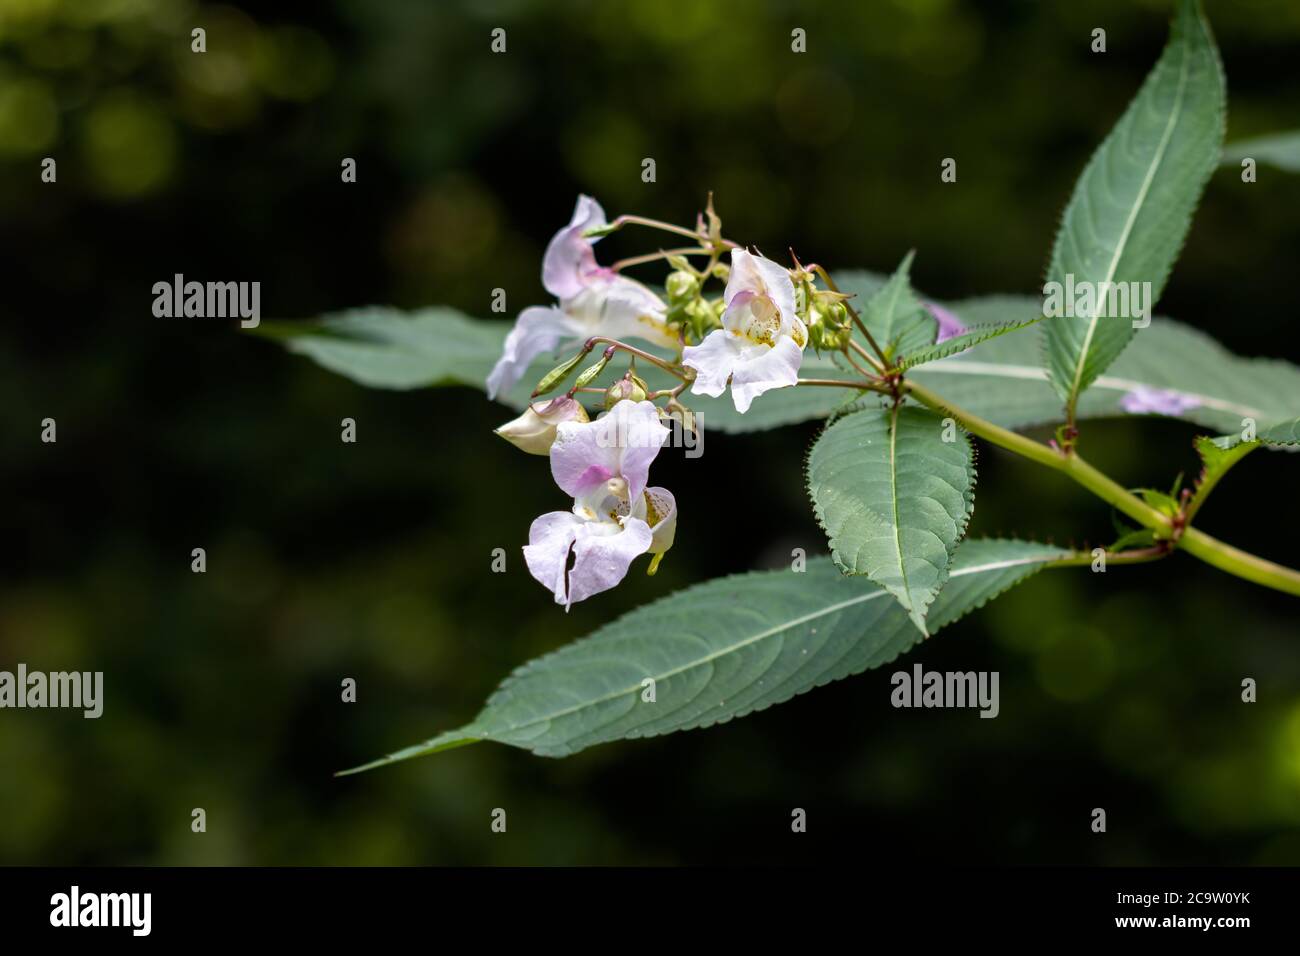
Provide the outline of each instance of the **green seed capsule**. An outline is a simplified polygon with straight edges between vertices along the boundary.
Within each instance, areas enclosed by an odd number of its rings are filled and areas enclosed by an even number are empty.
[[[581,352],[568,361],[557,367],[543,377],[532,394],[535,397],[548,393],[565,380],[584,358],[587,353]]]
[[[602,373],[609,361],[609,356],[603,356],[601,360],[586,369],[580,373],[575,383],[575,387],[580,388],[585,387]]]

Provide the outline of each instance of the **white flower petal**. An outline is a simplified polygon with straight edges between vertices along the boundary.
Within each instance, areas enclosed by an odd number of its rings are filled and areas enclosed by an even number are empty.
[[[496,398],[498,394],[507,391],[517,383],[534,359],[553,350],[562,342],[582,335],[581,326],[571,317],[558,308],[535,306],[526,309],[521,313],[505,341],[502,355],[487,378],[487,391],[489,398]]]
[[[695,370],[697,374],[691,389],[692,393],[713,397],[719,396],[725,391],[727,382],[741,357],[741,350],[736,336],[730,331],[720,329],[710,332],[698,346],[688,346],[683,351],[682,364]]]
[[[573,546],[575,561],[569,573],[569,585],[567,606],[614,587],[625,577],[632,561],[650,548],[653,538],[649,525],[641,519],[630,517],[625,519],[621,529],[613,533],[603,533],[608,526],[600,522],[587,522],[580,529]]]
[[[790,337],[781,337],[773,347],[735,366],[732,377],[732,395],[734,404],[738,412],[745,413],[755,397],[771,389],[796,385],[798,378],[798,372],[802,358],[802,350]]]
[[[523,548],[526,565],[534,578],[553,592],[557,603],[568,604],[566,575],[572,544],[585,523],[570,512],[552,512],[542,515],[533,521],[529,533],[529,544]]]
[[[588,335],[601,335],[618,339],[638,338],[665,347],[673,347],[677,342],[665,325],[666,306],[649,288],[627,277],[613,274],[594,278],[579,294],[562,302],[561,307],[588,330]]]
[[[746,292],[770,298],[781,314],[782,332],[789,333],[792,321],[796,318],[795,290],[787,270],[762,256],[756,256],[740,248],[733,248],[731,259],[731,273],[723,296],[729,307],[736,295]]]

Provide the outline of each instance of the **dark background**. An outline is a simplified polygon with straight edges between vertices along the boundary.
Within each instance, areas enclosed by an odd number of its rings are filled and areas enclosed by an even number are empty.
[[[154,319],[151,286],[172,276],[261,282],[264,318],[300,318],[368,303],[447,304],[486,317],[492,288],[506,287],[512,310],[547,298],[540,285],[540,251],[584,190],[619,211],[689,222],[711,188],[731,238],[837,266],[887,270],[915,246],[915,284],[935,297],[1036,290],[1072,181],[1160,53],[1170,6],[1163,2],[530,2],[110,3],[91,0],[0,1],[0,447],[5,485],[0,565],[0,668],[104,670],[105,716],[94,722],[68,711],[0,711],[0,863],[364,864],[802,862],[1300,863],[1300,659],[1294,600],[1220,574],[1182,555],[1152,566],[1045,573],[910,654],[928,668],[1000,670],[1002,715],[890,709],[888,667],[712,730],[603,746],[559,762],[483,744],[343,781],[330,773],[465,722],[509,669],[675,587],[825,549],[801,487],[801,463],[815,424],[734,439],[711,433],[702,459],[661,455],[655,480],[676,492],[682,515],[676,546],[655,579],[634,572],[620,588],[561,613],[518,557],[531,518],[558,505],[543,459],[525,458],[489,433],[508,413],[471,389],[369,392],[220,321]],[[1258,184],[1216,173],[1160,310],[1212,333],[1237,353],[1300,359],[1294,336],[1300,180],[1262,166]],[[1300,6],[1287,0],[1208,4],[1230,80],[1229,139],[1297,126]],[[1083,545],[1113,537],[1106,507],[1063,479],[983,446],[973,534],[1017,534]],[[1212,534],[1294,566],[1296,460],[1259,452],[1229,476],[1199,522]],[[1088,423],[1085,453],[1125,483],[1163,486],[1195,465],[1192,426],[1164,420]],[[601,244],[603,260],[655,248],[657,236],[623,234]],[[509,574],[488,572],[494,547],[511,553]],[[790,808],[808,810],[809,833],[790,834]],[[58,158],[58,184],[39,182],[42,157]],[[940,184],[939,161],[957,157],[958,183]],[[341,157],[357,158],[358,183],[339,182]],[[358,420],[358,444],[338,441],[343,416]],[[1090,833],[1091,808],[1107,808],[1109,833]],[[716,500],[722,486],[742,489],[741,511]],[[190,53],[191,27],[206,27],[208,53]],[[208,573],[190,573],[190,550],[207,548]],[[342,678],[358,680],[359,703],[340,703]],[[42,418],[57,419],[58,444],[39,442]],[[508,53],[488,52],[495,26],[507,28]],[[1108,53],[1089,52],[1093,27],[1108,30]],[[508,834],[489,832],[494,807],[508,810]],[[207,809],[208,832],[190,833],[191,808]],[[1259,680],[1259,703],[1238,698],[1246,676]],[[807,30],[808,53],[790,52],[792,28]],[[658,182],[640,181],[642,157],[657,159]]]

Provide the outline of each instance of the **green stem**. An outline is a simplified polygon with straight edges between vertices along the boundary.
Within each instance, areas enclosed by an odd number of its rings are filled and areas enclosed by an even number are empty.
[[[888,361],[885,354],[850,302],[845,301],[845,306],[852,320],[879,358],[881,369]],[[839,292],[838,287],[827,271],[819,265],[813,265],[813,269],[832,292]],[[876,362],[875,357],[867,355],[872,362]]]
[[[628,267],[658,261],[672,256],[703,255],[712,255],[711,251],[700,247],[681,247],[630,257],[616,262],[609,268],[617,273]]]
[[[1145,563],[1161,559],[1173,552],[1166,543],[1148,548],[1105,553],[1106,565],[1115,564],[1119,565]],[[1051,568],[1090,566],[1096,558],[1091,552],[1074,552],[1073,554],[1045,563],[1044,567]]]
[[[626,224],[633,224],[661,230],[697,240],[708,237],[702,237],[696,232],[681,226],[650,218],[633,215],[620,215],[610,225],[611,231],[619,229]]]
[[[947,413],[971,432],[993,443],[1054,470],[1062,472],[1098,496],[1146,527],[1167,533],[1172,526],[1168,518],[1135,496],[1073,452],[1067,454],[985,420],[956,406],[917,383],[909,381],[904,384],[905,390],[917,400],[938,411]]]
[[[1081,485],[1146,527],[1156,530],[1157,534],[1169,534],[1173,525],[1167,516],[1148,505],[1112,479],[1085,461],[1072,450],[1062,458],[1065,464],[1062,470]]]
[[[878,391],[887,393],[887,389],[868,381],[858,381],[830,379],[799,378],[796,384],[800,386],[813,386],[849,388],[864,391]]]
[[[1006,449],[1066,475],[1146,527],[1155,531],[1159,540],[1153,548],[1108,554],[1107,561],[1115,563],[1136,563],[1160,558],[1176,547],[1229,574],[1285,593],[1300,596],[1300,572],[1245,552],[1188,525],[1178,531],[1168,516],[1152,508],[1070,450],[1063,452],[996,425],[960,408],[915,382],[904,381],[901,389],[921,403],[960,422],[968,431]],[[1081,552],[1050,562],[1048,566],[1063,567],[1090,563],[1092,557]],[[801,380],[799,384],[838,386],[854,388],[878,388],[870,383],[840,382],[829,380]]]
[[[1179,548],[1207,563],[1232,575],[1290,594],[1300,596],[1300,572],[1280,565],[1240,550],[1190,526],[1184,530],[1178,541]]]
[[[642,359],[668,372],[683,381],[689,382],[692,378],[677,366],[648,352],[615,339],[602,336],[594,336],[586,341],[584,348],[588,352],[596,344],[605,343]]]

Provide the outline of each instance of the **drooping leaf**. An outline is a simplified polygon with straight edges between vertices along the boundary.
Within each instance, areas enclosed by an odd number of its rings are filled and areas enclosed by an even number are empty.
[[[1300,130],[1257,137],[1230,143],[1225,147],[1222,161],[1224,165],[1239,166],[1244,159],[1250,158],[1259,163],[1266,163],[1288,172],[1300,172]]]
[[[847,574],[864,575],[894,595],[922,632],[926,632],[925,613],[947,578],[951,557],[966,528],[973,506],[974,469],[972,448],[967,434],[928,409],[895,406],[866,408],[834,421],[818,438],[807,460],[807,484],[818,519],[828,535],[834,562]]]
[[[1081,398],[1077,411],[1079,419],[1131,415],[1144,408],[1160,408],[1167,417],[1190,421],[1217,432],[1239,431],[1246,417],[1260,423],[1282,421],[1300,415],[1300,368],[1280,360],[1243,358],[1233,355],[1204,333],[1172,320],[1156,317]],[[907,375],[962,407],[1003,427],[1014,428],[1061,421],[1060,403],[1041,364],[1041,348],[1034,335],[1010,334],[985,342],[972,350],[915,368]],[[966,324],[992,322],[1000,316],[1033,318],[1043,305],[1037,298],[1000,296],[955,303],[949,306]]]
[[[933,344],[937,334],[937,320],[924,306],[911,288],[909,274],[914,252],[909,252],[892,276],[866,300],[860,311],[862,322],[890,359],[907,355]]]
[[[411,313],[385,307],[340,313],[310,322],[263,322],[257,332],[364,386],[403,389],[459,383],[480,389],[499,355],[510,322],[472,320],[450,309],[429,309]],[[1182,396],[1185,406],[1174,415],[1218,432],[1239,431],[1243,417],[1271,423],[1300,416],[1300,369],[1280,360],[1244,359],[1232,355],[1204,334],[1171,320],[1157,318],[1081,399],[1079,417],[1107,417],[1127,414],[1122,402],[1142,389]],[[1011,334],[912,370],[909,375],[978,415],[1010,428],[1060,421],[1060,403],[1045,377],[1037,336]],[[827,417],[855,393],[829,388],[784,388],[761,395],[744,416],[736,412],[728,394],[716,399],[685,394],[686,404],[703,414],[703,428],[720,432],[749,432]],[[982,296],[945,304],[968,327],[1022,324],[1041,314],[1041,300],[1029,296]],[[523,407],[533,386],[564,354],[542,357],[502,400],[515,409]],[[863,301],[885,281],[877,274],[852,271],[835,275],[840,287]],[[801,375],[819,378],[850,378],[827,353],[820,356],[807,350]],[[666,374],[640,365],[639,370],[654,389],[673,382]]]
[[[308,322],[262,322],[257,334],[283,342],[288,351],[307,356],[324,367],[370,388],[408,389],[453,384],[483,387],[488,373],[500,355],[510,322],[473,320],[450,308],[436,307],[411,312],[380,306],[348,310]],[[528,392],[536,381],[529,380]]]
[[[1134,315],[1107,315],[1106,298],[1113,285],[1149,282],[1151,307],[1158,299],[1188,231],[1195,206],[1221,155],[1225,112],[1225,84],[1217,50],[1197,0],[1182,0],[1165,50],[1132,103],[1084,168],[1064,213],[1048,271],[1048,281],[1063,287],[1089,283],[1097,301],[1081,315],[1056,315],[1044,323],[1047,366],[1051,381],[1072,419],[1080,395],[1116,360],[1135,333]]]
[[[355,772],[480,741],[497,741],[547,756],[565,756],[600,743],[706,727],[751,714],[823,685],[891,662],[923,638],[890,594],[858,577],[843,577],[828,558],[813,558],[804,572],[768,571],[732,576],[699,584],[628,613],[586,637],[518,668],[498,689],[472,723],[348,772]],[[981,606],[1067,552],[1047,545],[1007,540],[969,540],[959,548],[948,582],[929,611],[936,630]]]

